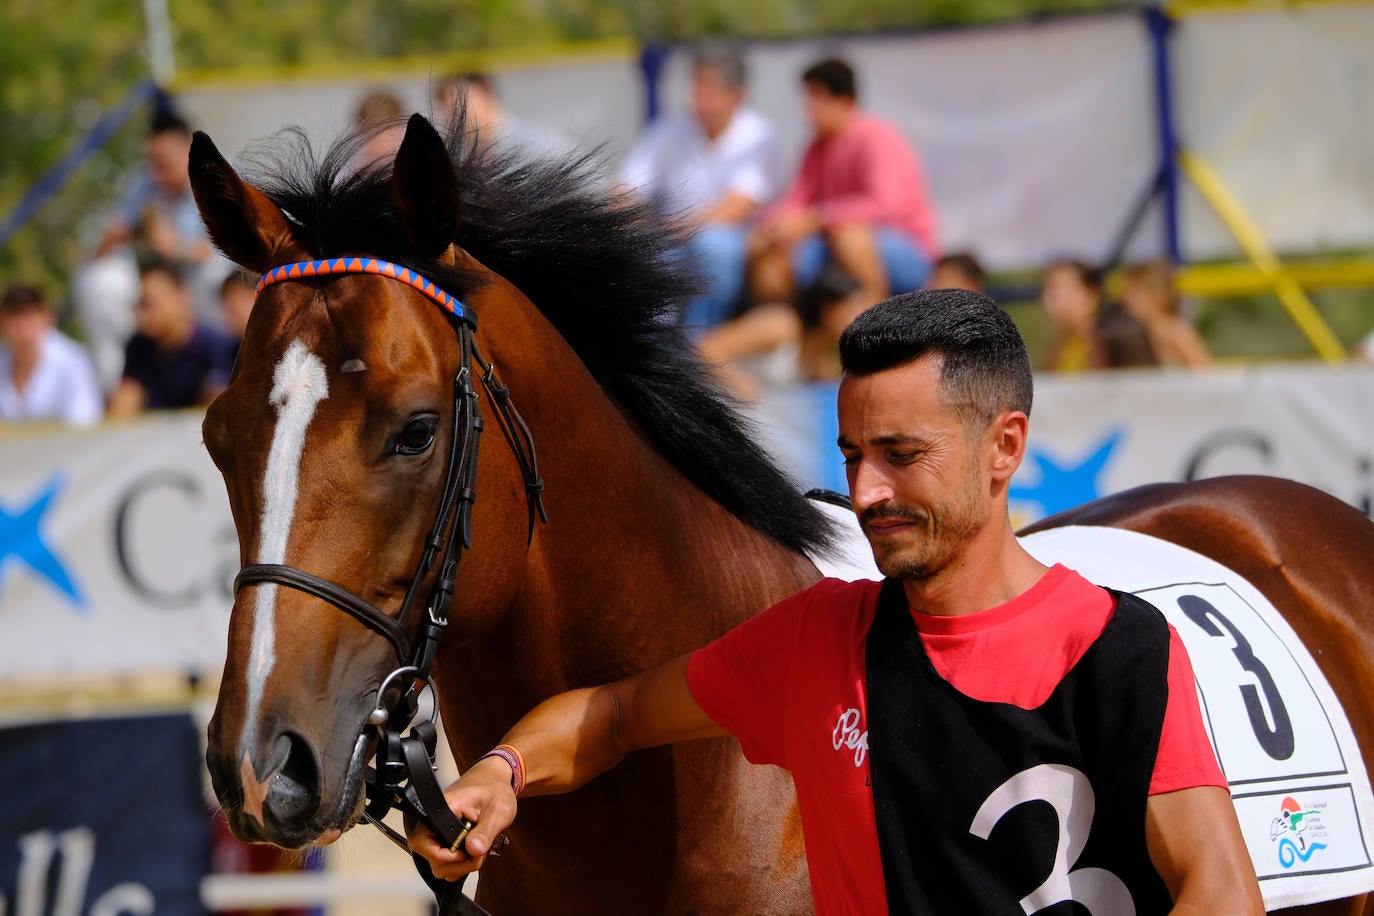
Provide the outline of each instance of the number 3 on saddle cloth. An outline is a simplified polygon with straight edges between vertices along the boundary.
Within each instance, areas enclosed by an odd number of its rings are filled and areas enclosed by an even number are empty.
[[[1347,718],[1330,685],[1291,627],[1259,590],[1222,564],[1169,542],[1118,528],[1074,526],[1044,530],[1021,539],[1022,545],[1044,564],[1062,563],[1100,585],[1135,594],[1158,608],[1184,641],[1194,668],[1204,723],[1231,790],[1240,825],[1268,911],[1348,897],[1374,890],[1374,865],[1370,847],[1374,817],[1374,798],[1362,757]],[[1071,791],[1069,783],[1040,776],[1048,791]]]

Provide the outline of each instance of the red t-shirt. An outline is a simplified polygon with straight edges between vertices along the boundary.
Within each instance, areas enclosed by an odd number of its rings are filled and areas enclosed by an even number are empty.
[[[753,763],[779,765],[791,771],[796,786],[817,913],[887,913],[887,907],[867,758],[865,640],[876,609],[881,582],[826,579],[752,618],[690,656],[688,686],[707,715],[739,739],[746,757]],[[1110,594],[1058,564],[1025,593],[998,607],[963,617],[940,617],[912,612],[926,651],[939,674],[968,697],[1032,708],[1041,705],[1108,624],[1114,605]],[[1181,641],[1171,627],[1167,704],[1150,794],[1201,786],[1227,786],[1201,721],[1191,665]]]

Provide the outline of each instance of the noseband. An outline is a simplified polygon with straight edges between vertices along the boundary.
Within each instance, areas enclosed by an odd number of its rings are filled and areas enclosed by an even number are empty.
[[[321,599],[386,638],[393,647],[400,667],[382,683],[369,724],[378,728],[380,741],[377,774],[368,773],[368,819],[392,834],[379,818],[397,803],[441,829],[457,825],[446,805],[422,804],[420,798],[408,798],[425,777],[434,782],[429,766],[409,759],[418,755],[401,733],[416,715],[420,685],[428,679],[437,647],[448,620],[461,552],[471,546],[471,513],[474,502],[479,440],[484,426],[473,378],[476,373],[492,404],[496,420],[512,450],[524,478],[528,508],[527,544],[532,538],[536,521],[547,522],[532,433],[512,403],[510,392],[475,345],[476,316],[457,299],[412,269],[379,259],[351,257],[286,264],[263,274],[256,291],[280,282],[352,274],[372,275],[404,283],[437,304],[450,318],[458,338],[461,359],[454,383],[453,427],[444,485],[419,565],[409,583],[395,618],[346,588],[298,568],[281,564],[251,564],[243,567],[234,580],[234,593],[251,585],[273,584],[289,587]],[[438,572],[429,590],[417,639],[410,639],[412,607],[437,565]],[[421,732],[430,759],[434,755],[433,725],[419,722],[412,731]],[[406,685],[398,699],[388,705],[383,694],[392,682]],[[408,775],[412,787],[401,785]],[[438,823],[447,815],[452,824]]]

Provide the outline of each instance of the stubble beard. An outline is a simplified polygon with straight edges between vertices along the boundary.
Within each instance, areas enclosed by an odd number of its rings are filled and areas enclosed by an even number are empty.
[[[986,512],[977,495],[977,481],[967,481],[968,485],[949,503],[933,508],[929,514],[902,507],[888,507],[881,515],[908,519],[921,530],[912,533],[907,543],[894,544],[881,550],[873,542],[876,566],[885,577],[903,580],[925,580],[945,569],[984,525]]]

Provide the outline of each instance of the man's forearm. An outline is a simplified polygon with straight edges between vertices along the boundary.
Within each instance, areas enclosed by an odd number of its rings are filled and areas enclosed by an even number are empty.
[[[557,695],[541,703],[512,727],[501,742],[516,747],[523,755],[526,767],[522,795],[557,794],[575,789],[616,765],[627,751],[618,735],[618,702],[612,690],[603,687],[576,690]]]

